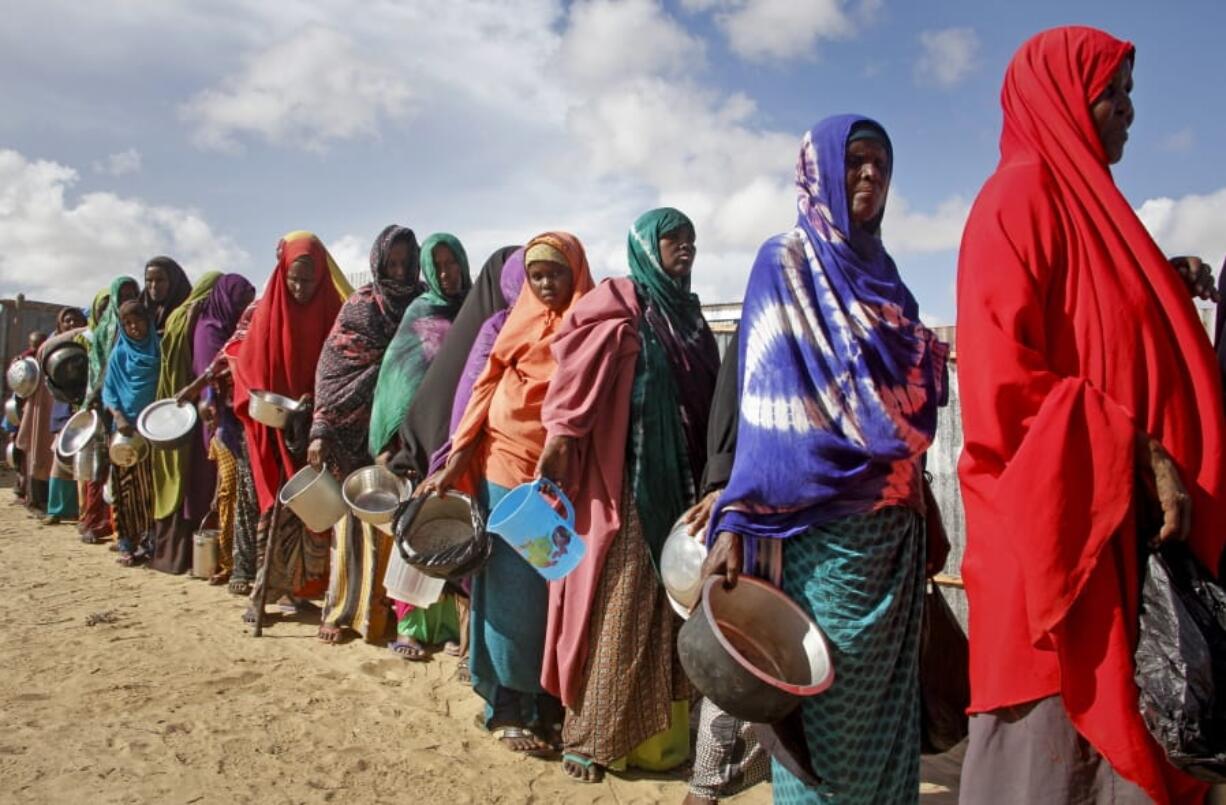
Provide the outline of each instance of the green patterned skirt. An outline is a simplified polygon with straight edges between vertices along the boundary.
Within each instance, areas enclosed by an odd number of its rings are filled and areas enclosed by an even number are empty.
[[[893,507],[828,523],[784,542],[782,589],[813,616],[829,642],[836,676],[832,688],[800,705],[805,734],[815,770],[823,783],[819,789],[809,789],[777,763],[772,764],[774,803],[905,803],[918,801],[920,748],[919,731],[918,647],[924,589],[924,528],[922,516],[909,508]]]

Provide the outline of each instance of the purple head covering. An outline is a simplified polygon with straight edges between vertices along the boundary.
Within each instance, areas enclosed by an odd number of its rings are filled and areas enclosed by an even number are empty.
[[[193,375],[203,374],[213,362],[216,356],[235,330],[239,318],[256,293],[254,286],[241,274],[229,273],[218,279],[210,294],[201,302],[193,334],[192,357]]]
[[[798,218],[795,228],[764,243],[753,265],[745,297],[739,343],[741,406],[732,474],[712,517],[709,535],[725,529],[752,538],[788,538],[818,524],[869,511],[880,501],[907,499],[919,491],[918,460],[933,439],[938,405],[944,404],[948,347],[919,322],[918,306],[881,242],[875,220],[867,228],[852,227],[845,183],[845,154],[852,129],[881,126],[863,117],[847,115],[824,119],[804,137],[797,170]],[[746,540],[746,566],[753,566],[754,539]]]
[[[194,376],[199,376],[207,370],[236,329],[239,319],[255,295],[255,287],[241,274],[229,273],[219,278],[209,295],[200,303],[192,338],[192,371]],[[240,453],[242,434],[241,427],[230,408],[218,404],[217,433],[221,441],[231,453],[236,455]],[[207,455],[207,434],[201,434],[205,441],[203,455]]]

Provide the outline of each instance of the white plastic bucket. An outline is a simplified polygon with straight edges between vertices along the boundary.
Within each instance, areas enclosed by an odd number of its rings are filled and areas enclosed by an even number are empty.
[[[439,601],[441,597],[446,583],[444,579],[427,576],[405,562],[398,547],[393,545],[384,578],[384,587],[389,597],[419,607],[427,607]]]

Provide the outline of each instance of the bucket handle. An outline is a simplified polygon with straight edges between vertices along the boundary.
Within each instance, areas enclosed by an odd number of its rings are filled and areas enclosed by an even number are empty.
[[[533,484],[533,491],[539,495],[542,489],[549,491],[553,496],[561,502],[566,511],[566,518],[567,526],[572,530],[574,529],[575,521],[574,509],[569,499],[555,483],[549,479],[544,477],[538,477]]]

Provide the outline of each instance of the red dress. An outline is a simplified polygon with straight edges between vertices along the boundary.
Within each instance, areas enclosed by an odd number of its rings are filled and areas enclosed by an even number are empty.
[[[1141,721],[1132,671],[1138,610],[1139,537],[1136,524],[1135,441],[1139,431],[1157,438],[1174,458],[1193,499],[1192,549],[1208,567],[1217,569],[1226,520],[1221,382],[1212,348],[1184,285],[1115,185],[1088,109],[1124,59],[1133,57],[1133,46],[1090,28],[1061,28],[1038,35],[1019,50],[1005,76],[1000,166],[981,191],[967,223],[958,268],[958,369],[965,442],[959,468],[966,512],[967,547],[963,570],[970,607],[972,712],[983,712],[1059,694],[1074,726],[1121,776],[1137,784],[1158,802],[1186,801],[1204,787],[1171,767]]]

